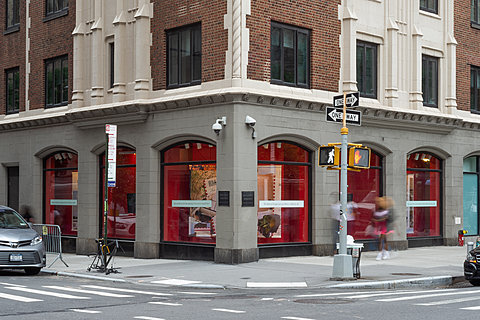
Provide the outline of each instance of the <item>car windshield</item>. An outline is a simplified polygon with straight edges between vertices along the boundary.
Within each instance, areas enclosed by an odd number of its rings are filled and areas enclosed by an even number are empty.
[[[0,209],[0,228],[28,228],[28,224],[24,221],[18,213],[13,210],[9,209]]]

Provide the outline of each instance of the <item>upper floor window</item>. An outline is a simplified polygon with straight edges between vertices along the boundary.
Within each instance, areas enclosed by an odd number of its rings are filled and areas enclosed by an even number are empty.
[[[424,55],[422,57],[422,83],[423,101],[423,105],[431,107],[438,107],[438,58],[433,57]]]
[[[480,24],[480,0],[472,0],[471,5],[471,22],[478,24]]]
[[[109,77],[109,84],[110,88],[113,88],[114,84],[115,73],[114,75],[115,67],[114,57],[115,51],[115,46],[113,42],[111,43],[109,43],[109,53],[110,57],[109,66],[110,70]]]
[[[309,78],[310,60],[310,31],[306,29],[296,27],[272,22],[271,29],[271,82],[277,84],[287,85],[308,88],[310,84]]]
[[[480,112],[480,68],[472,66],[471,69],[470,90],[470,110],[477,113]]]
[[[438,13],[438,0],[420,0],[420,9],[426,11],[434,13]]]
[[[19,113],[19,87],[20,83],[19,76],[19,68],[17,67],[15,68],[9,69],[5,71],[6,95],[6,114]]]
[[[46,60],[45,65],[45,87],[46,103],[46,107],[53,107],[62,105],[66,105],[68,102],[68,56],[64,56],[58,57],[52,59]]]
[[[169,88],[199,84],[201,83],[201,61],[202,55],[201,24],[196,24],[168,31],[167,32],[167,87]]]
[[[357,83],[358,89],[362,97],[375,98],[377,97],[377,47],[375,44],[363,42],[357,42],[357,50],[356,52],[357,56],[356,60],[357,66]]]
[[[20,21],[19,20],[19,5],[20,0],[7,0],[6,5],[6,28],[8,29],[14,27],[19,26]]]
[[[68,9],[68,0],[46,0],[46,15],[53,15],[59,13]]]

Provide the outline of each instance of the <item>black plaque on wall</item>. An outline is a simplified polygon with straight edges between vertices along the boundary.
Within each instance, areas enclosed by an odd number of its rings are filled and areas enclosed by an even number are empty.
[[[224,206],[229,207],[230,205],[230,192],[228,191],[218,191],[218,205],[220,206]]]
[[[254,191],[242,191],[242,207],[253,207],[255,206],[254,199]]]

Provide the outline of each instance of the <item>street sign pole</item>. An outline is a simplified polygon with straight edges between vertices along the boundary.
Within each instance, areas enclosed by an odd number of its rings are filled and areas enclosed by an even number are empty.
[[[337,279],[349,279],[353,278],[352,256],[347,254],[347,250],[346,246],[347,242],[347,220],[346,216],[347,210],[347,165],[348,128],[346,126],[346,93],[344,93],[343,100],[343,125],[341,129],[341,187],[340,195],[341,205],[339,229],[339,252],[334,256],[334,260],[332,278]]]

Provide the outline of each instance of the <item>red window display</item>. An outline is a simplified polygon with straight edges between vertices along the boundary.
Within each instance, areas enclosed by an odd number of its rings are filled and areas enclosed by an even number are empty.
[[[75,153],[68,151],[63,151],[52,154],[44,160],[44,179],[45,201],[45,223],[59,225],[61,229],[62,235],[73,236],[77,236],[78,214],[78,159]]]
[[[276,142],[259,146],[258,151],[258,175],[257,180],[258,202],[258,244],[283,243],[304,243],[310,241],[309,232],[310,228],[309,223],[311,161],[309,152],[301,147],[286,142]]]
[[[117,147],[116,178],[116,187],[108,187],[108,202],[107,237],[111,238],[131,240],[135,240],[136,212],[136,154],[134,150],[126,147]],[[105,193],[105,154],[101,155],[101,171],[102,199],[104,199]],[[104,234],[104,211],[103,204],[100,211],[101,219],[101,233]]]
[[[163,241],[215,244],[216,238],[216,146],[199,142],[185,142],[174,146],[162,152],[163,198],[163,217],[162,221]]]
[[[348,171],[347,176],[348,187],[347,206],[347,233],[356,239],[370,239],[375,237],[366,233],[367,227],[372,220],[372,217],[375,210],[375,201],[376,197],[382,196],[383,172],[382,161],[382,157],[372,151],[370,162],[370,168],[359,171]],[[336,210],[332,210],[332,214],[340,209],[339,202],[339,194],[335,193],[335,199],[331,199],[335,204],[331,206]]]
[[[407,179],[406,183],[407,191],[407,237],[430,237],[441,236],[440,222],[441,212],[441,183],[442,177],[441,160],[431,154],[419,152],[407,155]]]

